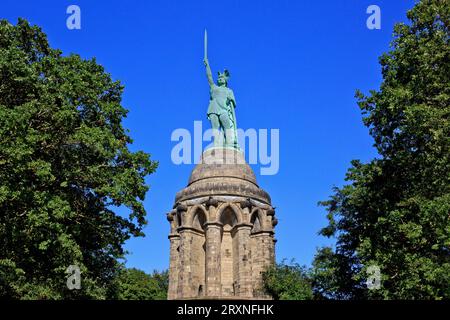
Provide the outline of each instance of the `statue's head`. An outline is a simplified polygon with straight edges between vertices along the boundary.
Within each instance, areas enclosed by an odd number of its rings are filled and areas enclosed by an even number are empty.
[[[218,77],[217,82],[219,86],[227,86],[227,82],[230,76],[230,74],[228,70],[226,68],[223,73],[219,72],[218,73]]]

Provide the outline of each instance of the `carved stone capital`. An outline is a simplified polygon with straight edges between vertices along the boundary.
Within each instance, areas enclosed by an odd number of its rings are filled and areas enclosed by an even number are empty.
[[[216,199],[210,196],[204,203],[205,206],[208,210],[210,206],[217,207],[219,203],[220,202]]]
[[[178,213],[182,212],[186,212],[188,209],[188,207],[187,206],[182,204],[178,204],[176,207],[176,209]]]
[[[176,211],[174,210],[171,211],[166,214],[166,216],[168,221],[170,222],[174,221],[174,217],[176,213]]]
[[[266,215],[269,216],[274,216],[275,214],[275,207],[273,207],[271,208],[266,211]]]
[[[251,210],[254,205],[251,199],[249,198],[248,198],[245,200],[240,202],[240,206],[242,209],[247,208],[250,210]]]
[[[278,219],[276,218],[275,217],[272,221],[272,226],[275,227],[278,223]]]

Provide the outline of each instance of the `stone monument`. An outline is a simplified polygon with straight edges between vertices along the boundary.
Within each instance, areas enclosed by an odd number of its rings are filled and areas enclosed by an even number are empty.
[[[273,229],[277,223],[269,194],[258,186],[255,176],[240,150],[237,142],[235,109],[236,105],[233,93],[227,86],[229,71],[220,72],[216,86],[212,79],[212,75],[207,58],[207,39],[205,30],[205,55],[204,60],[211,96],[207,114],[213,128],[217,130],[214,136],[214,146],[203,153],[199,163],[192,172],[187,187],[176,194],[174,208],[167,215],[170,226],[170,258],[168,299],[263,299],[268,298],[262,289],[262,272],[275,262],[275,242]]]

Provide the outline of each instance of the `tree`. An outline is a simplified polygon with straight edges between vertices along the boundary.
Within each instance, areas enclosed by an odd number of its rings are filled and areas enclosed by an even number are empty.
[[[15,27],[3,19],[0,23],[0,296],[14,298],[46,299],[73,298],[105,298],[109,285],[119,269],[118,259],[124,256],[123,243],[132,236],[143,236],[142,229],[146,222],[143,201],[148,188],[143,179],[156,169],[157,165],[144,151],[132,152],[127,148],[133,141],[121,124],[128,111],[121,104],[122,86],[119,81],[114,81],[94,59],[84,60],[77,55],[62,56],[61,51],[50,48],[45,34],[36,26],[30,26],[27,21],[20,19]],[[68,290],[66,268],[75,264],[81,269],[81,290]],[[118,215],[116,209],[120,206],[129,210],[128,214]]]
[[[155,270],[152,275],[146,274],[144,271],[133,268],[127,269],[124,268],[119,274],[116,280],[117,289],[117,294],[116,298],[122,300],[163,300],[167,299],[168,281],[168,271],[164,271],[160,273]]]
[[[366,164],[354,159],[345,179],[351,183],[341,188],[336,188],[330,200],[321,203],[328,209],[329,225],[320,231],[322,235],[337,238],[335,251],[329,248],[320,249],[315,260],[315,290],[327,298],[351,299],[450,299],[450,56],[449,33],[450,2],[441,0],[423,0],[407,13],[410,23],[395,25],[392,50],[380,58],[383,80],[379,91],[373,91],[367,96],[358,91],[356,95],[364,117],[364,123],[369,129],[379,156]],[[381,289],[368,290],[365,282],[370,275],[367,271],[370,266],[380,267]]]
[[[282,263],[274,265],[266,270],[263,274],[263,285],[266,292],[276,300],[307,300],[313,297],[310,278],[307,269],[292,261],[289,265],[284,260]]]

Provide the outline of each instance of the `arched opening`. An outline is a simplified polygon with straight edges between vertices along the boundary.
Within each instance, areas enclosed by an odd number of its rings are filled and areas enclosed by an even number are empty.
[[[231,207],[227,207],[221,212],[220,221],[223,224],[221,246],[221,272],[222,294],[224,296],[233,296],[236,294],[235,285],[238,275],[238,262],[237,251],[238,240],[233,232],[233,228],[237,223],[238,219],[235,213]]]
[[[232,208],[228,206],[223,210],[221,215],[220,217],[220,221],[224,226],[226,225],[230,225],[228,226],[233,227],[237,222],[237,218],[235,213]]]
[[[197,208],[193,215],[192,226],[195,230],[192,235],[191,259],[192,269],[192,282],[191,284],[195,291],[198,296],[203,296],[204,294],[203,288],[205,287],[205,267],[206,263],[205,256],[205,230],[206,214],[201,208]]]
[[[252,214],[250,222],[252,224],[252,228],[251,233],[255,233],[261,231],[262,228],[261,223],[259,216],[259,212],[257,211],[256,211]]]
[[[177,228],[182,226],[182,224],[181,213],[176,213],[176,218]]]
[[[197,229],[200,230],[204,231],[205,227],[204,225],[206,221],[206,216],[204,212],[200,209],[196,209],[198,210],[194,213],[194,216],[192,226]]]

